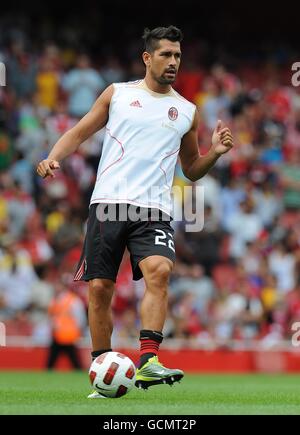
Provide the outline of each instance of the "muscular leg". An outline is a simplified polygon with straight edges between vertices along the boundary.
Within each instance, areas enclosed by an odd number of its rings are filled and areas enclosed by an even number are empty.
[[[146,284],[146,289],[144,297],[142,301],[141,310],[142,329],[140,333],[140,340],[141,344],[139,365],[137,369],[136,378],[136,387],[146,389],[154,385],[163,384],[172,384],[181,380],[184,374],[180,369],[169,369],[165,367],[158,361],[157,356],[159,346],[163,338],[162,331],[167,314],[168,296],[167,291],[169,278],[173,265],[172,261],[162,256],[151,256],[141,261],[139,264],[144,276]]]
[[[111,302],[114,290],[114,282],[108,279],[94,279],[89,282],[89,297],[88,314],[89,324],[92,342],[92,348],[94,352],[101,349],[107,349],[111,348],[111,336],[113,328],[111,306]]]
[[[146,258],[139,263],[139,266],[143,274],[146,285],[146,290],[141,305],[141,317],[142,329],[157,331],[162,331],[167,314],[168,300],[168,285],[169,279],[173,266],[173,262],[167,258],[162,256],[154,255]]]

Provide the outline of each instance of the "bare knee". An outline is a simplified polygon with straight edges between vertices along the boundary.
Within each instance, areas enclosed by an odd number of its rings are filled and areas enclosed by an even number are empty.
[[[164,261],[156,261],[149,265],[145,278],[147,286],[150,286],[162,288],[167,288],[169,280],[173,267],[173,263],[167,259]]]
[[[99,309],[110,306],[113,294],[114,288],[114,284],[112,281],[105,279],[96,279],[89,282],[89,305],[95,309]]]

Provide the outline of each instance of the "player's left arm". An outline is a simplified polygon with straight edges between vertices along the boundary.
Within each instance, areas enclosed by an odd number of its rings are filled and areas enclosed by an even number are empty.
[[[214,165],[221,155],[228,152],[233,146],[233,138],[230,129],[222,124],[224,123],[219,120],[212,136],[212,144],[207,154],[201,156],[199,151],[198,142],[198,137],[199,115],[197,109],[196,111],[193,124],[190,130],[186,133],[182,139],[181,146],[179,154],[181,162],[182,169],[185,176],[192,181],[196,181],[205,175]]]

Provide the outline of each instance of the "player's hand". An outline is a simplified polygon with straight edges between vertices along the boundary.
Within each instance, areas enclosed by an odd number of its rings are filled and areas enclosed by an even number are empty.
[[[216,154],[221,155],[229,151],[233,146],[233,137],[231,131],[228,127],[225,127],[222,121],[218,119],[218,122],[212,136],[212,146]]]
[[[55,178],[54,170],[59,169],[60,167],[59,162],[55,160],[51,159],[45,159],[38,164],[37,169],[37,173],[43,178],[45,178],[49,176],[53,178],[54,176]]]

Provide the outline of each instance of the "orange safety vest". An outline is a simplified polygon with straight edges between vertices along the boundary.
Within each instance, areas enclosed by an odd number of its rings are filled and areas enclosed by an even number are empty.
[[[56,342],[60,344],[65,345],[73,344],[80,338],[81,332],[73,313],[72,310],[73,303],[77,300],[77,297],[71,293],[66,293],[56,299],[52,302],[49,308],[49,313],[52,318],[53,330],[53,336]]]

